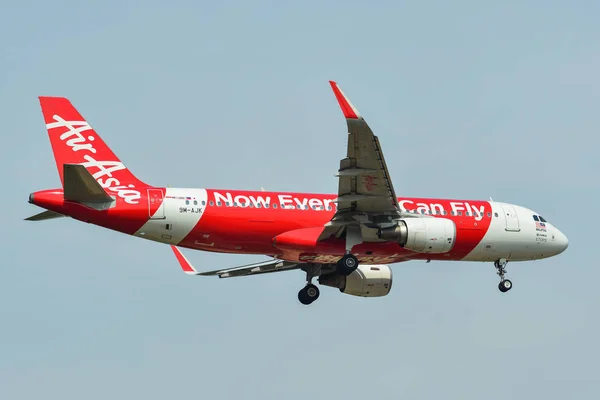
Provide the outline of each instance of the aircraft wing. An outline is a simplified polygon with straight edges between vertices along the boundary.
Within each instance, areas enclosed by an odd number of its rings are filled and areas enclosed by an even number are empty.
[[[300,269],[300,264],[276,259],[270,260],[263,262],[251,264],[225,269],[216,270],[204,272],[198,272],[177,247],[172,245],[171,247],[184,272],[189,275],[216,276],[220,278],[224,278],[262,274]]]
[[[329,81],[346,119],[348,130],[348,136],[347,157],[340,161],[340,168],[337,174],[339,178],[338,199],[338,209],[343,212],[351,209],[359,212],[370,213],[397,215],[399,211],[399,207],[397,199],[378,138],[372,131],[364,119],[346,97],[334,81]]]
[[[337,211],[319,239],[324,240],[333,235],[341,237],[346,230],[354,228],[354,245],[364,240],[377,241],[375,231],[380,225],[402,217],[413,217],[417,215],[401,212],[397,198],[378,137],[374,135],[367,123],[334,81],[330,81],[332,89],[346,119],[348,130],[347,156],[340,161],[340,168],[336,175],[339,179],[338,188]]]

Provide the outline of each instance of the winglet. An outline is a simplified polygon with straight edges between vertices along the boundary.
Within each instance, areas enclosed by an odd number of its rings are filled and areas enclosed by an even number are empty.
[[[337,100],[344,115],[348,119],[359,119],[362,117],[358,111],[340,89],[335,81],[329,81]]]
[[[177,247],[173,245],[171,245],[171,247],[177,259],[180,264],[182,269],[186,274],[190,275],[194,275],[198,274],[197,272],[191,264],[187,259]]]

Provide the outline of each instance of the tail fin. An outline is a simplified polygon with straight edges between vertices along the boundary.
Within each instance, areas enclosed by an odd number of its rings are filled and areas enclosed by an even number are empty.
[[[146,185],[131,173],[75,108],[67,98],[57,97],[46,97],[40,96],[39,100],[62,184],[65,185],[64,164],[82,164],[100,185],[110,193],[122,198],[128,203],[135,204],[140,197],[140,189]]]

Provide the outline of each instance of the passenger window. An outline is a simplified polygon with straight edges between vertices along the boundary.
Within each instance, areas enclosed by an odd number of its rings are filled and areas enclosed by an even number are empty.
[[[540,221],[539,220],[537,215],[533,215],[533,219],[536,221]]]
[[[219,207],[223,204],[220,202],[221,201],[217,202],[217,206],[219,206]]]
[[[274,210],[275,209],[277,208],[277,204],[275,202],[273,205]]]
[[[470,212],[466,212],[466,216],[471,216],[471,213]]]
[[[496,212],[494,213],[495,217],[498,217],[498,213]]]
[[[489,217],[491,217],[491,212],[488,212],[487,215]]]
[[[209,202],[210,206],[214,206],[214,202],[212,201]]]
[[[460,210],[458,213],[459,216],[462,216],[462,212]]]
[[[203,199],[202,204],[204,207],[206,204],[206,203]]]

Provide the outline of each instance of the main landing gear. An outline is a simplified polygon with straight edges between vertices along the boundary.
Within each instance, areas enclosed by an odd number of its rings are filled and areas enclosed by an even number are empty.
[[[298,298],[301,303],[305,305],[309,305],[313,302],[319,298],[320,292],[317,286],[309,282],[305,287],[300,290],[298,294]]]
[[[333,265],[329,265],[325,266],[325,271],[322,271],[323,264],[309,264],[302,269],[306,272],[306,279],[307,283],[305,287],[300,290],[298,294],[298,298],[301,303],[305,305],[309,305],[318,299],[320,292],[318,287],[312,283],[312,279],[317,276],[319,276],[323,273],[329,273],[333,272]],[[344,276],[348,276],[358,268],[359,262],[358,258],[352,254],[346,253],[335,265],[335,272]]]
[[[509,279],[505,279],[507,259],[500,259],[496,261],[495,260],[494,265],[497,271],[497,273],[500,277],[500,282],[498,285],[499,290],[504,293],[512,289],[512,283]]]
[[[359,262],[356,256],[352,255],[354,254],[346,253],[336,264],[336,271],[341,275],[348,276],[357,269]]]
[[[317,300],[320,294],[319,288],[316,285],[312,284],[312,279],[316,276],[320,274],[320,267],[312,266],[306,269],[307,282],[306,286],[299,291],[298,296],[299,301],[304,305],[308,305],[312,303]]]

